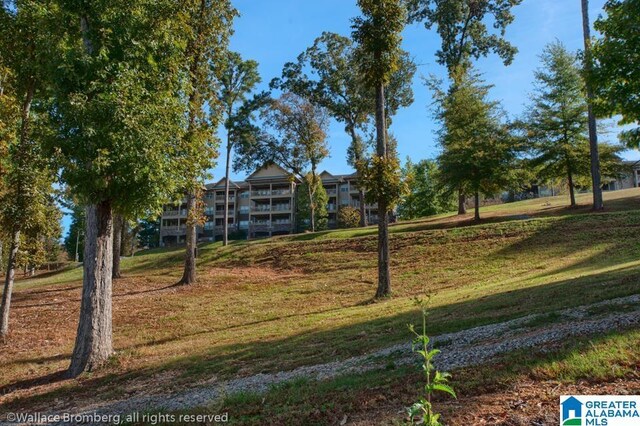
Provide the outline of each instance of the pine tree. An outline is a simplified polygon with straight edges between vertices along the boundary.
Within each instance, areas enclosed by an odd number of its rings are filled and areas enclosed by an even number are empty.
[[[515,157],[515,146],[503,122],[503,114],[499,104],[488,99],[488,94],[491,86],[486,85],[472,69],[468,69],[453,80],[458,82],[446,92],[439,90],[436,85],[432,84],[438,107],[436,115],[442,126],[439,132],[439,140],[443,150],[438,159],[441,180],[452,188],[461,188],[467,193],[473,194],[475,201],[475,220],[480,220],[479,206],[481,194],[492,195],[499,191],[506,183],[506,178]]]
[[[576,178],[585,173],[585,165],[589,160],[588,121],[588,109],[586,100],[584,83],[576,56],[572,54],[558,41],[546,47],[541,57],[543,67],[535,73],[536,89],[532,96],[532,103],[524,120],[535,158],[532,163],[540,169],[540,176],[547,179],[564,177],[569,187],[571,207],[576,206],[575,194]]]

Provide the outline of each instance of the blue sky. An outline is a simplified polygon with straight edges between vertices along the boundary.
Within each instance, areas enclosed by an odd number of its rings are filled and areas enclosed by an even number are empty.
[[[355,0],[325,0],[318,2],[299,0],[235,0],[234,4],[241,14],[235,23],[235,31],[230,48],[241,53],[244,58],[258,60],[265,90],[271,78],[280,76],[283,64],[292,61],[325,30],[349,36],[351,32],[350,19],[359,13]],[[505,109],[511,117],[521,114],[532,86],[533,74],[539,63],[538,56],[546,44],[558,38],[571,50],[582,48],[581,0],[526,0],[514,10],[517,20],[508,28],[507,38],[520,50],[511,66],[505,67],[497,56],[481,59],[477,65],[487,81],[495,86],[490,95],[495,99],[502,101]],[[438,152],[434,134],[436,127],[429,108],[431,97],[420,77],[432,74],[444,77],[444,68],[435,63],[435,54],[441,42],[434,31],[427,31],[422,24],[415,24],[407,27],[404,33],[403,48],[410,52],[419,67],[414,83],[415,101],[413,105],[400,111],[394,119],[391,130],[398,139],[400,156],[403,161],[408,156],[415,160],[435,157]],[[329,135],[331,156],[322,163],[322,168],[334,173],[351,173],[345,159],[349,140],[341,125],[332,122]],[[606,0],[591,0],[591,17],[593,21],[600,13]],[[220,158],[213,172],[215,182],[224,175],[224,159]],[[640,153],[629,151],[624,156],[629,159],[640,159]],[[239,180],[244,177],[242,173],[232,177]],[[616,139],[613,134],[608,139]]]

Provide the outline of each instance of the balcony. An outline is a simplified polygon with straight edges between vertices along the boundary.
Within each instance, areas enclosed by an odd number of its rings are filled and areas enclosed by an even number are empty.
[[[180,226],[165,226],[161,228],[161,235],[164,236],[171,236],[182,235],[186,233],[186,225],[182,225]]]
[[[165,217],[172,217],[187,216],[187,211],[188,210],[185,209],[181,210],[167,210],[163,211],[162,216]]]
[[[271,193],[274,196],[290,196],[292,193],[293,192],[289,189],[275,189],[277,190],[272,190]]]
[[[254,212],[270,212],[271,210],[271,206],[269,205],[256,205],[251,207],[251,211]]]
[[[256,190],[251,192],[251,197],[256,198],[278,196],[290,196],[293,192],[289,189],[281,189],[271,190],[265,189],[263,190]]]
[[[223,196],[217,196],[215,199],[216,202],[223,203],[225,199],[225,197]],[[229,199],[229,203],[234,203],[236,198],[235,196],[230,196]]]
[[[326,189],[326,191],[327,195],[331,196],[335,196],[337,195],[337,191],[334,187],[333,189]]]
[[[271,195],[271,191],[267,189],[263,189],[265,190],[259,190],[251,191],[251,197],[270,197]]]
[[[224,215],[224,210],[216,210],[215,212],[215,216],[218,217],[223,217]],[[228,210],[228,215],[231,217],[233,217],[235,212],[232,210]]]

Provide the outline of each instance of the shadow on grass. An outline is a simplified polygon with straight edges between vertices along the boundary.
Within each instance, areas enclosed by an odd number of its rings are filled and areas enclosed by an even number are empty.
[[[408,342],[410,337],[405,324],[418,321],[419,317],[417,310],[409,310],[393,315],[359,322],[331,329],[316,329],[287,337],[268,340],[246,338],[239,343],[216,347],[161,364],[85,380],[79,385],[75,381],[65,388],[64,394],[72,398],[78,395],[92,395],[124,388],[129,380],[138,377],[150,377],[163,372],[173,372],[170,383],[156,383],[167,388],[178,385],[186,385],[215,376],[221,378],[292,369],[301,366],[333,361],[363,354],[401,342]],[[435,335],[503,321],[534,313],[545,313],[574,306],[590,304],[604,300],[640,293],[640,265],[609,272],[495,294],[431,308],[429,317],[430,333]],[[295,314],[256,321],[247,318],[247,322],[235,327],[244,330],[243,336],[251,336],[250,329],[291,317],[317,317],[320,326],[322,319],[340,315],[341,307],[320,312]],[[130,355],[136,348],[158,346],[182,340],[187,341],[228,328],[213,328],[118,349]],[[7,385],[4,389],[28,388],[28,383],[40,383],[36,378],[33,382],[22,381]],[[30,398],[19,399],[3,407],[28,407]],[[47,400],[62,396],[59,392],[53,391],[37,398]],[[384,311],[385,302],[375,303]],[[162,386],[155,390],[161,392]]]

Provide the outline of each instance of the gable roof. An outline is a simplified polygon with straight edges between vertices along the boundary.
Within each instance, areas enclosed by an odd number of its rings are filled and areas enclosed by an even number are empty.
[[[207,189],[211,189],[224,188],[226,180],[226,178],[221,178],[218,182],[211,184],[207,184],[206,187]],[[240,185],[239,184],[235,182],[230,180],[229,182],[230,188],[240,189]],[[241,181],[240,184],[242,183]]]
[[[252,181],[270,179],[276,179],[289,180],[292,174],[290,173],[276,163],[267,163],[258,169],[246,178],[246,181]]]

